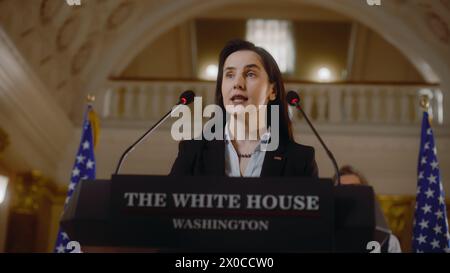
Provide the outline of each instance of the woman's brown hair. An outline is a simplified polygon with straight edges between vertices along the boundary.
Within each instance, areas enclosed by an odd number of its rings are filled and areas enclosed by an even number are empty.
[[[220,54],[218,72],[216,84],[215,103],[222,108],[223,113],[225,113],[225,109],[223,101],[222,90],[221,91],[222,85],[223,71],[225,62],[228,56],[235,52],[243,50],[249,50],[258,54],[262,61],[265,70],[268,75],[269,81],[274,87],[276,94],[276,99],[268,102],[267,126],[270,126],[271,119],[270,114],[270,106],[274,105],[278,105],[280,110],[279,119],[280,140],[284,141],[288,140],[293,141],[292,127],[288,112],[288,106],[286,100],[285,88],[280,70],[274,58],[263,48],[256,46],[252,43],[241,39],[235,39],[228,42],[222,50]]]

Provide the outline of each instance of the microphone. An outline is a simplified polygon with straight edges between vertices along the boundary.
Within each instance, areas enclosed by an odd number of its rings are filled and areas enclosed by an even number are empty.
[[[121,156],[115,171],[115,176],[119,173],[121,166],[123,162],[129,153],[133,151],[136,146],[146,139],[146,137],[164,122],[172,112],[172,111],[176,111],[181,105],[187,105],[193,102],[194,100],[195,94],[192,90],[187,90],[181,94],[178,102],[177,103],[175,108],[171,110],[167,113],[157,122],[148,130],[135,142],[129,147],[127,148]]]
[[[337,181],[337,186],[341,185],[338,165],[333,155],[326,145],[325,144],[320,136],[303,110],[300,105],[300,99],[297,93],[296,92],[291,90],[287,93],[286,98],[287,101],[289,105],[294,106],[300,111],[317,138],[326,152],[333,164],[335,169]]]
[[[190,90],[188,90],[184,92],[180,95],[179,102],[178,101],[177,105],[188,105],[193,102],[195,97],[195,93],[192,91]]]

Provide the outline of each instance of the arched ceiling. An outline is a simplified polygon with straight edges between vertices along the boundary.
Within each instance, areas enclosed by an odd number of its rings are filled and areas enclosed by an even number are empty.
[[[71,119],[76,120],[80,118],[80,111],[87,93],[100,94],[109,76],[117,74],[146,46],[170,28],[187,20],[226,6],[239,4],[256,7],[261,1],[247,0],[81,0],[82,5],[78,7],[70,7],[62,0],[0,0],[0,24],[7,32],[29,64]],[[300,3],[325,8],[355,19],[374,29],[403,52],[429,81],[441,81],[443,86],[450,87],[448,76],[450,69],[450,0],[382,0],[382,7],[371,7],[363,0],[284,0],[284,5],[291,5],[294,10]]]

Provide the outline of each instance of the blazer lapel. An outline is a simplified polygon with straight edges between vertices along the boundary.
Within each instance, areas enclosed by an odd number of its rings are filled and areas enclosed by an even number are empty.
[[[285,145],[282,143],[280,143],[278,149],[274,151],[270,151],[266,152],[261,172],[261,177],[280,176],[283,174],[283,171],[286,160]]]
[[[222,140],[213,140],[211,141],[207,141],[206,148],[203,152],[203,161],[204,173],[208,175],[221,176],[225,176],[225,142]]]
[[[219,176],[225,176],[225,142],[222,140],[214,140],[212,141],[207,141],[206,148],[203,152],[203,156],[202,160],[203,162],[204,174],[208,175]],[[284,167],[286,160],[286,145],[280,142],[278,149],[274,151],[268,151],[265,156],[260,177],[282,176]]]

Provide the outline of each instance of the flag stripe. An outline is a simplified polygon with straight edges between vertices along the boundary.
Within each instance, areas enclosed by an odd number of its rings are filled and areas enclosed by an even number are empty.
[[[441,179],[435,143],[432,129],[429,120],[428,113],[424,112],[422,124],[421,138],[418,162],[418,183],[413,231],[413,238],[412,247],[414,252],[422,253],[429,252],[450,252],[450,240],[446,210],[445,197]]]
[[[93,132],[90,116],[93,110],[91,105],[88,105],[84,118],[82,135],[78,151],[75,160],[71,174],[71,177],[64,209],[65,209],[78,183],[82,180],[91,180],[95,179],[96,171],[94,151]],[[55,246],[54,252],[61,253],[71,252],[66,247],[70,239],[66,233],[60,228],[58,234]]]

